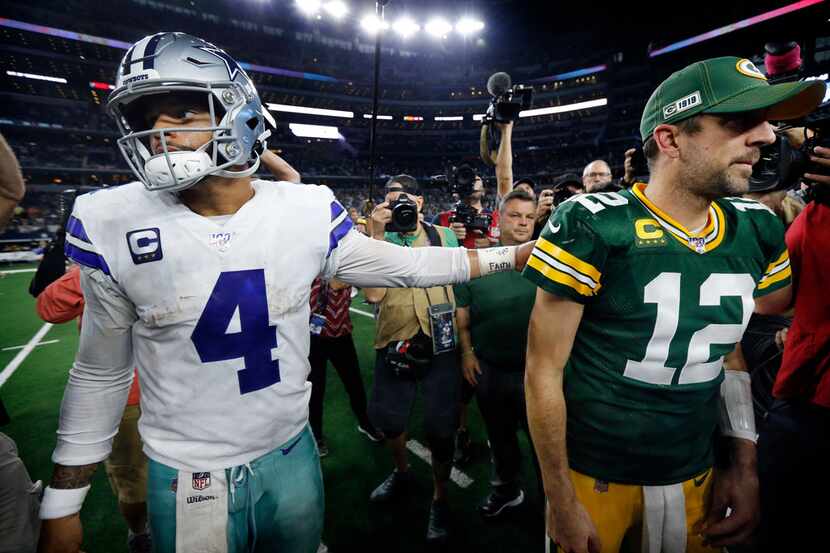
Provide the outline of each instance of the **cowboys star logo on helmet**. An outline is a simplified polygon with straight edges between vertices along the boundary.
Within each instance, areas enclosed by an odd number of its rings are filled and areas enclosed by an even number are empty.
[[[274,121],[263,105],[250,78],[233,58],[213,44],[184,33],[168,32],[145,37],[128,50],[118,68],[115,89],[108,100],[107,109],[115,119],[122,135],[118,144],[130,167],[149,191],[181,191],[212,175],[237,179],[253,174],[257,169]],[[179,127],[155,129],[147,121],[148,108],[154,95],[171,93],[194,96],[204,94],[204,105],[212,119],[208,128]],[[210,140],[193,150],[170,147],[170,135],[211,132]],[[155,150],[150,146],[154,139],[161,145]]]
[[[238,63],[225,52],[222,50],[215,47],[199,46],[199,49],[212,54],[221,59],[224,63],[227,69],[230,81],[234,79],[240,70]]]

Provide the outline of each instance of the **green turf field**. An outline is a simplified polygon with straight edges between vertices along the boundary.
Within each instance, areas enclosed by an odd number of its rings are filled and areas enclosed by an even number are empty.
[[[396,505],[379,508],[370,507],[368,497],[373,488],[385,478],[392,467],[391,457],[384,447],[370,442],[357,431],[346,394],[334,370],[329,369],[324,427],[331,454],[322,460],[326,499],[326,518],[323,540],[331,552],[364,551],[414,552],[426,550],[425,533],[432,489],[430,465],[411,453],[410,461],[417,477],[411,496]],[[13,421],[0,430],[14,439],[33,480],[49,480],[60,401],[77,344],[77,325],[72,322],[50,327],[40,342],[53,342],[35,347],[1,389],[0,393]],[[474,481],[465,489],[451,482],[450,489],[455,533],[446,550],[503,553],[542,550],[543,525],[539,498],[530,462],[526,457],[524,471],[525,490],[529,497],[524,509],[504,521],[485,523],[475,509],[489,491],[490,465],[485,432],[475,403],[470,406],[470,426],[475,448],[474,461],[459,469]],[[4,273],[33,267],[29,265],[0,266],[0,303],[3,307],[0,319],[0,371],[4,370],[21,350],[11,348],[27,344],[44,325],[34,312],[34,299],[26,292],[33,272]],[[99,468],[82,512],[85,535],[84,550],[88,553],[118,553],[126,551],[126,526],[119,514],[104,471]],[[373,359],[372,340],[375,326],[371,318],[353,312],[354,334],[367,393],[371,391]],[[417,406],[412,418],[410,438],[423,443],[420,410]],[[362,311],[371,311],[358,295],[352,306]],[[529,453],[527,441],[522,437],[523,452]]]

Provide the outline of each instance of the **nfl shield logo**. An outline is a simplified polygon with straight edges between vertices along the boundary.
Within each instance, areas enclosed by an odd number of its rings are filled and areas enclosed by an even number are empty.
[[[200,491],[205,489],[210,486],[210,472],[198,472],[192,474],[192,486],[194,490]]]
[[[689,240],[690,245],[696,252],[700,254],[705,253],[705,247],[706,245],[704,237],[690,237]]]

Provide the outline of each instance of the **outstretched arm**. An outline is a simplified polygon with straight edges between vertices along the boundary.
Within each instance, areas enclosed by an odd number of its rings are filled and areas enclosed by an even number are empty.
[[[336,271],[333,276],[346,283],[364,288],[383,287],[423,288],[464,282],[490,273],[523,268],[533,247],[533,242],[519,246],[507,246],[474,250],[467,250],[463,248],[438,247],[406,248],[366,237],[356,232],[349,232],[347,236],[340,240],[336,253]]]

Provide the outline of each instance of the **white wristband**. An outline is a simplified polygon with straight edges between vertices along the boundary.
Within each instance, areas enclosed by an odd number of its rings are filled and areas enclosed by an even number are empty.
[[[81,510],[82,505],[91,485],[88,485],[82,488],[70,489],[56,489],[49,487],[45,488],[40,507],[39,518],[43,520],[59,518],[77,513]]]
[[[752,397],[750,376],[746,371],[725,370],[725,376],[720,388],[720,425],[721,435],[745,439],[757,443],[757,437]]]
[[[480,276],[483,277],[493,273],[514,270],[516,263],[516,246],[502,246],[492,248],[476,249],[478,260]]]

